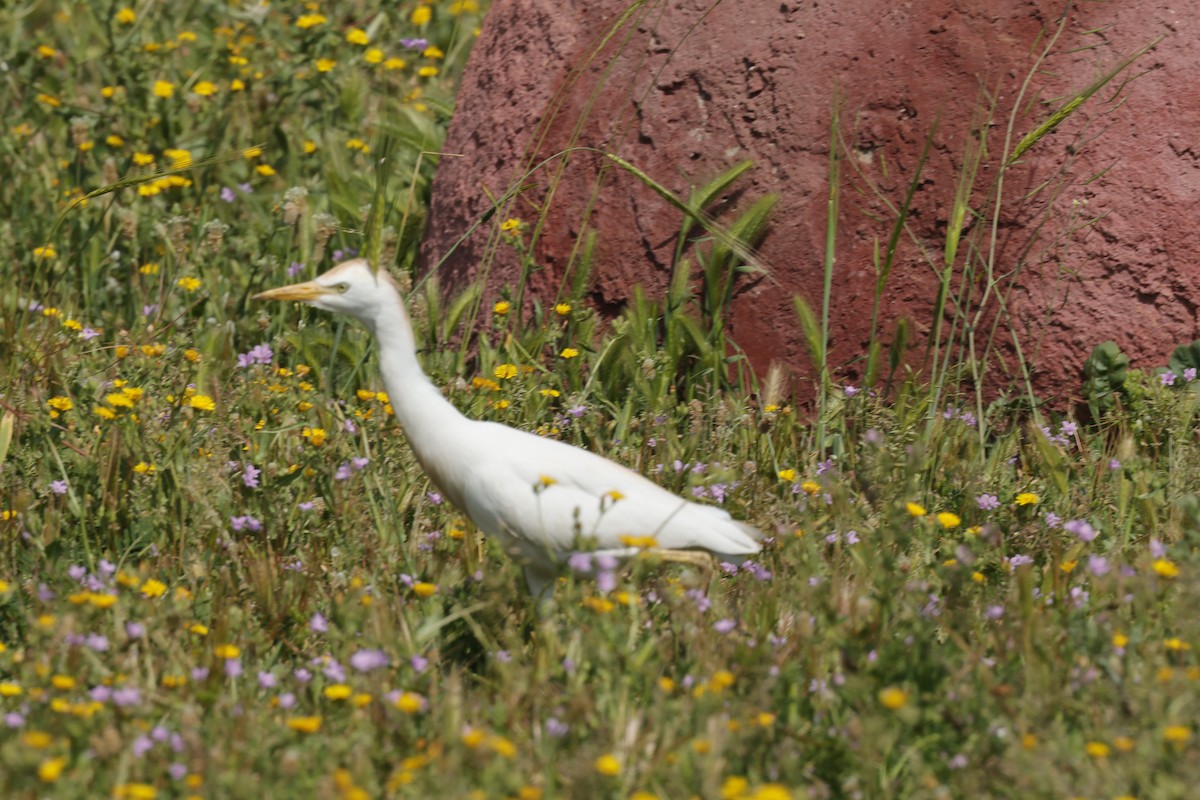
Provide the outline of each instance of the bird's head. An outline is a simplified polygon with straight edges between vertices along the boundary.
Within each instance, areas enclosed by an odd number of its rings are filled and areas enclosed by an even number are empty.
[[[394,307],[396,294],[394,284],[385,271],[373,271],[365,259],[353,259],[339,264],[313,280],[269,290],[256,294],[253,299],[304,302],[321,309],[350,315],[368,324],[373,324],[386,309]]]

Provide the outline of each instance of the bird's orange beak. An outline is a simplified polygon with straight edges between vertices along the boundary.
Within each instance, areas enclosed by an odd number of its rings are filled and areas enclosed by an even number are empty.
[[[330,290],[314,281],[309,281],[264,291],[253,296],[254,300],[268,300],[308,302],[319,298],[329,293]]]

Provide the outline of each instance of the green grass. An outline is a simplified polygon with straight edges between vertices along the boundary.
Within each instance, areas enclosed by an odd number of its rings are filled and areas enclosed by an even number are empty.
[[[586,307],[587,252],[560,305],[481,309],[479,288],[447,298],[428,280],[410,298],[428,370],[464,411],[596,449],[683,494],[721,505],[772,534],[759,564],[712,580],[672,567],[635,563],[606,596],[584,577],[563,576],[554,613],[542,619],[522,592],[519,571],[431,489],[389,413],[364,331],[306,308],[254,306],[250,293],[328,268],[339,250],[360,247],[376,169],[362,145],[394,140],[391,206],[381,215],[383,258],[409,286],[429,180],[458,75],[479,18],[468,3],[437,3],[428,22],[350,2],[307,29],[284,9],[199,2],[181,24],[87,4],[6,13],[5,90],[12,102],[0,143],[8,187],[0,196],[0,240],[7,244],[0,321],[0,786],[4,797],[596,797],[725,798],[1186,797],[1200,778],[1197,748],[1200,467],[1192,385],[1130,371],[1087,421],[1057,416],[1043,435],[1015,402],[996,401],[977,420],[977,397],[898,376],[890,394],[855,391],[827,373],[820,437],[770,380],[755,394],[736,360],[715,359],[701,327],[719,339],[719,297],[687,290],[689,267],[666,304],[642,299],[609,329]],[[169,148],[215,162],[180,174],[184,185],[142,183],[97,196],[53,224],[68,201],[137,171],[136,152],[170,168]],[[711,282],[736,265],[720,240],[696,256]],[[527,254],[531,226],[496,219],[498,240]],[[425,36],[441,57],[396,44]],[[152,94],[157,79],[175,86],[170,98]],[[352,27],[368,33],[369,45],[346,41]]]

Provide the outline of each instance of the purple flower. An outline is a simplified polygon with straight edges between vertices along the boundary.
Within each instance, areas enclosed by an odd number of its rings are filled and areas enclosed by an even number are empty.
[[[5,715],[5,725],[9,728],[21,728],[25,723],[25,718],[20,713],[14,712],[10,712]]]
[[[352,475],[352,471],[349,463],[342,463],[337,469],[333,478],[338,481],[344,481],[349,479]]]
[[[98,568],[101,574],[105,575],[106,577],[113,575],[116,571],[117,567],[106,559],[101,559],[98,563]]]
[[[839,539],[839,534],[835,531],[825,536],[825,541],[829,544],[836,544]]]
[[[846,385],[844,388],[844,393],[846,397],[853,397],[861,391],[860,389],[852,385]]]
[[[345,682],[346,678],[345,668],[339,662],[331,660],[325,667],[322,672],[325,677],[335,682],[340,683]]]
[[[226,186],[221,188],[219,195],[220,199],[227,203],[233,203],[236,199],[236,195],[232,188]]]
[[[1162,386],[1173,386],[1177,376],[1172,371],[1168,370],[1159,375]]]
[[[722,572],[728,575],[732,575],[738,573],[739,569],[738,565],[734,563],[725,561],[721,561],[718,565]]]
[[[316,507],[314,501],[305,501],[303,502],[299,502],[297,506],[300,510],[305,511],[309,511]]]
[[[1010,569],[1014,569],[1018,567],[1031,564],[1033,560],[1029,555],[1014,555],[1009,560]]]
[[[1044,517],[1047,527],[1054,529],[1059,527],[1062,523],[1062,518],[1053,512],[1047,512]]]
[[[350,434],[358,434],[358,428],[352,419],[347,418],[343,422],[342,426],[344,431]]]
[[[513,660],[511,654],[506,650],[499,650],[494,653],[493,656],[499,663],[509,663]]]
[[[191,670],[191,677],[194,682],[201,682],[206,680],[209,675],[209,668],[200,666],[202,667],[196,667]]]
[[[615,590],[617,583],[616,575],[615,571],[609,570],[603,570],[597,573],[596,580],[597,589],[602,593],[606,594]]]
[[[296,702],[296,698],[294,694],[290,692],[286,692],[278,696],[278,701],[279,707],[286,710],[292,708]]]
[[[574,571],[580,573],[588,573],[592,572],[591,554],[586,552],[574,552],[568,559],[568,566]]]
[[[310,629],[315,632],[320,633],[328,632],[328,622],[324,615],[319,612],[313,614],[310,620]]]
[[[81,565],[72,565],[68,567],[68,574],[74,581],[82,581],[87,574],[87,568]]]
[[[183,779],[188,774],[188,768],[183,763],[175,762],[168,766],[168,772],[172,779],[178,781]]]
[[[689,589],[686,594],[691,599],[692,599],[697,609],[701,613],[706,613],[712,605],[711,601],[703,590],[699,589]]]
[[[145,636],[147,631],[145,625],[139,622],[131,621],[126,623],[125,628],[127,636],[130,638],[136,639]]]
[[[131,747],[134,757],[141,758],[154,747],[154,742],[144,735],[139,735],[133,742]]]
[[[737,624],[735,620],[731,619],[723,619],[714,623],[713,627],[718,633],[727,634],[736,628]]]
[[[256,346],[250,350],[237,356],[237,366],[240,368],[245,368],[256,364],[269,365],[273,358],[273,352],[271,348],[268,344],[263,343]]]
[[[1003,605],[990,605],[985,612],[985,618],[989,620],[997,620],[1003,617],[1005,610]]]
[[[39,583],[38,588],[38,598],[43,602],[50,602],[56,598],[56,594],[46,583]]]
[[[1152,537],[1149,542],[1149,545],[1151,553],[1154,558],[1164,558],[1167,553],[1165,546],[1156,538]]]
[[[258,532],[262,530],[262,522],[249,514],[244,516],[234,516],[230,518],[232,528],[236,531],[248,530],[252,532]]]
[[[852,545],[858,544],[860,540],[859,536],[855,530],[850,530],[846,535],[846,540],[847,544]]]
[[[272,688],[276,686],[278,681],[277,677],[272,673],[268,671],[258,671],[257,678],[258,685],[262,688]]]
[[[244,670],[239,659],[225,659],[224,669],[225,673],[228,677],[235,678],[240,676]]]
[[[141,699],[140,694],[140,690],[136,687],[123,687],[113,691],[111,696],[114,704],[119,707],[125,707],[138,705]]]
[[[365,457],[356,457],[351,459],[351,466],[357,471],[361,471],[370,463],[370,459]]]
[[[156,742],[166,742],[170,737],[170,731],[161,725],[157,725],[151,730],[150,737]]]
[[[415,655],[410,658],[410,663],[414,671],[418,673],[423,673],[428,668],[429,660],[419,655]]]
[[[587,405],[577,405],[569,409],[568,408],[566,413],[576,419],[580,417],[587,411]]]
[[[718,483],[709,487],[709,493],[711,498],[719,504],[722,504],[726,498],[728,487],[726,484]]]
[[[1075,534],[1080,540],[1086,543],[1092,541],[1097,537],[1098,533],[1086,520],[1069,520],[1063,524],[1063,529],[1068,532]]]
[[[380,668],[386,667],[390,664],[390,660],[386,654],[381,650],[371,649],[360,649],[350,656],[349,663],[356,670],[360,672],[365,672]]]
[[[296,669],[293,674],[296,681],[302,684],[307,684],[312,678],[312,673],[308,670],[302,667]]]
[[[49,487],[52,492],[57,495],[62,495],[67,493],[68,489],[67,481],[63,480],[57,480],[50,483]]]
[[[242,478],[246,487],[251,488],[259,488],[259,478],[261,471],[252,464],[247,464],[243,470]]]
[[[1090,555],[1088,561],[1088,571],[1093,575],[1098,577],[1108,574],[1110,570],[1110,566],[1106,557],[1095,555]]]
[[[1189,367],[1184,369],[1183,373],[1183,377],[1186,382],[1191,382],[1196,379],[1197,375],[1197,369],[1193,367]]]
[[[302,271],[304,267],[303,263],[292,261],[286,270],[289,277],[294,277]]]
[[[98,685],[89,690],[89,695],[94,701],[102,703],[107,702],[112,696],[112,691],[109,687],[102,685]]]
[[[428,45],[427,39],[423,38],[404,38],[400,40],[401,46],[408,49],[424,50]]]
[[[1110,470],[1116,470],[1121,468],[1121,462],[1115,458],[1111,458],[1108,465]]]
[[[978,507],[982,510],[993,510],[999,507],[1000,503],[998,498],[996,495],[988,494],[983,494],[975,497]]]
[[[158,304],[148,304],[143,306],[142,313],[144,317],[149,318],[153,316],[158,312],[159,308]]]
[[[439,493],[435,491],[427,492],[427,500],[433,505],[440,505],[443,501],[443,496]]]
[[[569,730],[569,726],[564,722],[552,716],[546,720],[545,727],[547,735],[556,738],[560,738],[566,735]]]
[[[107,651],[109,647],[109,643],[106,637],[97,633],[87,634],[85,641],[85,646],[96,652],[103,652]]]
[[[1060,425],[1060,434],[1067,436],[1074,436],[1078,429],[1078,425],[1072,421],[1063,421]]]

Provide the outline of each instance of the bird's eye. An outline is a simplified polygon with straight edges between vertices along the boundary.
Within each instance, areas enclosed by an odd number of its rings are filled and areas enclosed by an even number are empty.
[[[345,293],[350,289],[349,284],[345,282],[337,283],[334,288],[340,293]]]

